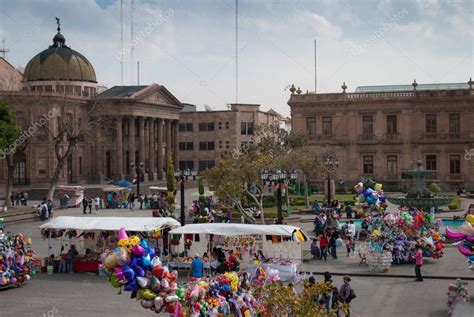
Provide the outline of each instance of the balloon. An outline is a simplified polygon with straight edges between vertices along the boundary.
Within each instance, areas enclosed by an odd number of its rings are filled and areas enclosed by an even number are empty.
[[[152,274],[156,277],[161,279],[163,277],[164,269],[161,265],[156,265],[158,266],[154,266],[152,270]]]
[[[164,303],[164,298],[160,296],[156,296],[158,297],[155,297],[154,302],[155,307],[157,311],[161,310],[165,302]]]
[[[466,221],[472,225],[474,225],[474,215],[470,214],[469,213],[466,217]]]
[[[127,280],[129,282],[135,279],[135,274],[134,270],[130,267],[126,265],[123,268],[123,274]]]
[[[138,290],[138,286],[136,280],[133,280],[126,284],[126,286],[124,288],[125,291],[132,291],[130,292],[136,291]]]
[[[136,265],[132,267],[134,268],[133,269],[137,277],[139,276],[142,277],[145,275],[145,272],[142,267],[141,267],[137,265]]]
[[[115,253],[110,253],[106,258],[103,264],[104,268],[108,271],[111,272],[115,269],[114,268],[118,266],[118,263],[117,258]]]
[[[123,268],[121,267],[116,267],[114,270],[114,274],[116,279],[120,281],[122,281],[126,280],[126,279],[123,273]]]
[[[128,236],[124,227],[122,227],[121,229],[120,227],[117,237],[118,240],[124,240],[128,239]]]
[[[126,264],[130,263],[130,256],[126,249],[121,247],[114,249],[114,253],[116,256],[117,261],[118,265],[122,266]]]
[[[139,245],[136,245],[132,247],[131,252],[135,255],[140,257],[145,255],[146,252],[144,248]]]
[[[358,193],[362,192],[363,188],[363,184],[364,183],[360,182],[354,186],[355,191]]]
[[[144,268],[148,270],[150,270],[154,267],[153,266],[148,256],[142,256],[141,259],[141,263]]]
[[[170,296],[166,296],[165,301],[167,303],[175,302],[179,300],[178,296],[174,295],[168,295]]]
[[[163,290],[163,291],[167,292],[169,289],[169,283],[167,279],[163,279],[161,282],[161,286]]]
[[[150,287],[153,291],[157,292],[159,291],[161,287],[161,283],[159,279],[157,277],[153,276],[150,279]]]
[[[153,259],[153,256],[151,262],[153,266],[153,267],[158,266],[162,266],[162,263],[159,257],[154,257]]]
[[[137,277],[136,280],[137,278],[138,285],[142,288],[148,288],[150,285],[150,279],[149,279],[145,277]]]
[[[176,292],[176,291],[178,288],[177,283],[175,282],[171,282],[169,286],[169,291],[172,292]]]
[[[377,182],[374,186],[374,188],[377,192],[378,191],[382,190],[382,184],[378,183]]]
[[[155,301],[151,300],[142,299],[141,302],[141,306],[146,309],[152,309],[150,308],[154,307],[154,302]]]
[[[143,290],[142,294],[143,298],[152,300],[156,298],[157,296],[158,295],[149,289],[143,289]]]
[[[109,281],[114,288],[120,288],[122,285],[123,284],[119,282],[116,276],[112,275],[111,275],[109,279]]]

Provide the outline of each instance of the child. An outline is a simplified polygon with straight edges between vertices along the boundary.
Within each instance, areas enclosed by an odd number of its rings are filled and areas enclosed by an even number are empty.
[[[353,246],[352,239],[348,239],[346,242],[347,255],[345,256],[349,257],[352,250],[352,244]]]

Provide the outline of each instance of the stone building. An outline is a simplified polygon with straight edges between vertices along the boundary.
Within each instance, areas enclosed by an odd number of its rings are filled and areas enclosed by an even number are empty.
[[[53,44],[30,60],[22,74],[3,59],[0,59],[0,98],[6,99],[11,105],[15,118],[26,134],[27,146],[18,148],[14,157],[15,170],[14,177],[14,185],[46,185],[52,177],[57,161],[54,149],[52,136],[49,132],[57,133],[59,116],[66,116],[79,130],[87,124],[82,120],[92,111],[105,118],[110,125],[92,133],[87,133],[85,138],[78,143],[59,179],[59,183],[97,183],[126,176],[131,178],[134,173],[131,167],[131,163],[143,162],[146,174],[144,179],[153,180],[162,178],[165,164],[165,151],[170,151],[177,158],[177,136],[179,115],[182,105],[164,86],[153,84],[149,86],[116,86],[98,95],[96,74],[92,65],[82,54],[69,48],[58,24],[58,31],[53,40]],[[3,160],[0,166],[0,180],[6,181],[6,164]]]
[[[179,143],[179,168],[182,170],[186,168],[202,170],[208,168],[213,167],[222,155],[228,153],[252,140],[254,133],[254,128],[259,125],[273,122],[279,119],[278,114],[273,111],[264,112],[260,110],[260,105],[254,104],[231,104],[230,110],[206,111],[197,111],[194,105],[185,105],[182,112],[180,114],[178,139]]]
[[[333,145],[341,165],[337,168],[337,178],[345,180],[348,185],[358,181],[364,176],[369,176],[392,187],[400,187],[403,183],[401,176],[402,170],[413,168],[416,158],[422,158],[425,169],[437,171],[436,176],[432,177],[428,182],[438,182],[446,189],[456,189],[463,186],[474,191],[474,82],[470,79],[468,83],[434,84],[417,84],[415,80],[412,85],[374,86],[359,87],[352,93],[346,92],[347,86],[343,84],[341,93],[302,93],[293,86],[288,103],[291,109],[292,125],[293,131],[306,133],[314,145]]]

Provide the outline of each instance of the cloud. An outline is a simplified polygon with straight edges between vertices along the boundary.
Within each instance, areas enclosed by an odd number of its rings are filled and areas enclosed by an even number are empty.
[[[441,6],[440,2],[437,0],[416,0],[416,5],[419,11],[420,16],[421,15],[427,15],[433,17],[437,16],[440,12]]]
[[[304,22],[308,26],[319,36],[329,38],[336,38],[334,39],[340,38],[343,34],[343,30],[338,26],[328,21],[325,17],[318,14],[306,11],[295,13],[300,16],[300,21]]]

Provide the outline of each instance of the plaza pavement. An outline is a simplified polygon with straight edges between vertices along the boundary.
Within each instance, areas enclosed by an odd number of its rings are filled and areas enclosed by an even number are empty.
[[[300,270],[320,274],[326,271],[333,273],[335,285],[341,286],[343,274],[353,274],[352,285],[356,291],[357,297],[352,304],[352,316],[446,316],[447,287],[457,277],[474,278],[474,272],[467,269],[466,258],[459,253],[456,248],[447,246],[443,259],[435,260],[427,259],[422,269],[423,274],[427,277],[423,283],[414,282],[414,265],[393,265],[389,274],[402,277],[392,278],[380,273],[375,276],[367,276],[369,272],[365,266],[359,266],[359,259],[345,257],[343,248],[338,248],[339,256],[337,260],[330,259],[326,262],[315,260],[305,261]],[[157,315],[141,308],[138,302],[129,299],[128,294],[116,295],[116,290],[109,285],[106,278],[87,274],[57,274],[53,275],[39,274],[30,283],[21,288],[0,291],[0,316],[138,316]],[[38,227],[43,222],[37,221],[9,224],[6,229],[12,232],[22,232],[33,239],[33,247],[40,256],[47,255],[48,241],[42,239]],[[98,216],[151,217],[151,210],[137,210],[133,211],[122,209],[118,210],[101,210]],[[474,316],[474,303],[459,306],[455,316],[461,317]],[[96,215],[83,215],[81,207],[64,210],[56,210],[56,216],[66,215],[79,217]],[[59,251],[59,240],[52,240],[52,253]],[[309,233],[312,229],[312,222],[300,224]],[[303,247],[309,250],[309,242]],[[316,279],[321,280],[321,276],[317,274]],[[474,291],[471,280],[470,290]],[[312,215],[302,217],[312,219]],[[445,277],[449,279],[440,279],[436,277]]]

